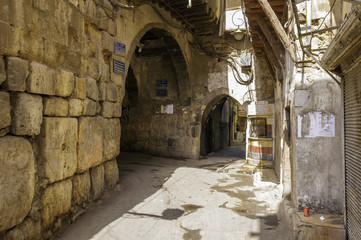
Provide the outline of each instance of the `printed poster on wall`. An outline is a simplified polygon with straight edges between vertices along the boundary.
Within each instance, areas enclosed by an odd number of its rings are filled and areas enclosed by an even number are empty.
[[[334,115],[329,113],[315,112],[309,112],[309,113],[302,115],[298,115],[297,118],[297,135],[299,138],[304,137],[308,138],[323,137],[335,137],[335,117]]]

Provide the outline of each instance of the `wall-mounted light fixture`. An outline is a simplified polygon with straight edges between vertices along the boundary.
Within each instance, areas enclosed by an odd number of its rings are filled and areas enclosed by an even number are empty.
[[[242,9],[235,11],[232,16],[232,22],[236,27],[237,25],[237,29],[231,33],[237,41],[242,40],[243,36],[247,34],[247,30],[245,27],[247,23],[246,23],[244,19],[244,15]]]
[[[243,36],[244,38],[245,32],[245,31],[238,28],[237,30],[231,33],[237,41],[242,40]]]

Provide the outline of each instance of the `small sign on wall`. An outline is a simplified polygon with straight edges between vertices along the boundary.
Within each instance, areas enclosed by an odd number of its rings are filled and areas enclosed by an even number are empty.
[[[125,75],[125,63],[121,61],[114,59],[113,60],[113,72],[118,74]]]
[[[173,104],[171,104],[164,106],[162,104],[161,109],[161,113],[166,114],[173,114],[174,110],[173,112]]]
[[[120,42],[114,41],[114,54],[121,56],[123,56],[123,58],[126,54],[126,45]]]

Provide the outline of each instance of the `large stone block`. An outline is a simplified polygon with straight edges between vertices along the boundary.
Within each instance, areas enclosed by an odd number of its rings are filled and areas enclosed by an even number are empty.
[[[109,65],[103,62],[99,62],[99,67],[100,79],[104,82],[108,82],[109,80],[110,73],[109,72],[110,68],[109,70]]]
[[[85,99],[84,101],[83,99],[83,113],[81,113],[85,116],[94,116],[97,112],[97,104],[96,102],[89,99]]]
[[[9,2],[9,21],[11,25],[19,29],[29,32],[31,31],[34,23],[36,23],[38,14],[35,14],[33,7],[32,9],[32,4],[30,1],[16,0],[12,0],[10,1]]]
[[[51,183],[57,181],[70,177],[75,173],[77,166],[77,119],[73,118],[52,118],[44,117],[41,133],[38,138],[42,165],[41,163],[40,175]]]
[[[4,88],[9,90],[16,91],[25,91],[26,89],[26,80],[29,74],[29,72],[28,61],[15,57],[9,57],[6,59],[7,77],[7,78],[4,84],[3,83]]]
[[[0,232],[8,229],[22,222],[30,210],[34,195],[35,183],[35,159],[31,144],[28,141],[21,137],[10,136],[0,137],[0,216]]]
[[[44,0],[33,0],[33,4],[34,8],[36,8],[45,12],[52,10],[54,10],[55,7],[53,2],[51,2]]]
[[[104,163],[105,185],[106,184],[107,189],[112,189],[115,187],[119,180],[119,172],[116,159],[113,159],[115,160],[108,161]]]
[[[72,179],[73,186],[72,199],[73,203],[77,205],[80,205],[87,202],[91,199],[91,194],[90,196],[91,190],[91,183],[89,171],[86,172],[82,174],[73,175],[75,176]]]
[[[68,112],[68,101],[65,99],[58,97],[44,97],[44,103],[43,101],[44,107],[44,115],[51,116],[67,116]]]
[[[0,136],[6,135],[5,134],[9,131],[7,130],[1,130],[9,127],[11,123],[11,111],[10,98],[9,93],[0,91]]]
[[[83,112],[83,100],[79,99],[70,99],[69,102],[69,115],[72,116],[81,116]]]
[[[74,74],[71,72],[66,71],[64,70],[60,70],[57,74],[55,79],[55,94],[59,96],[64,97],[70,96],[73,91],[74,87]]]
[[[113,159],[119,155],[120,147],[120,143],[121,129],[120,122],[119,118],[115,118],[111,119],[102,118],[103,140],[103,158],[105,161]]]
[[[111,34],[109,35],[116,36],[117,32],[117,27],[115,21],[114,21],[111,19],[106,20],[108,21],[108,32]]]
[[[41,212],[41,215],[44,228],[47,229],[54,221],[56,217],[61,215],[69,211],[71,206],[72,187],[72,183],[70,179],[66,179],[68,180],[61,181],[48,186],[45,190],[42,199],[43,208]]]
[[[99,96],[99,101],[105,101],[106,97],[106,83],[104,81],[100,81],[98,82]]]
[[[14,93],[11,97],[12,111],[12,115],[11,132],[16,135],[38,135],[40,132],[43,114],[42,115],[43,107],[42,99],[41,96],[24,93]]]
[[[91,169],[91,188],[92,198],[95,200],[99,199],[104,191],[105,187],[104,170],[104,169],[103,165],[101,165]]]
[[[125,87],[125,77],[122,75],[115,73],[112,71],[111,72],[110,78],[112,82],[116,84],[116,85],[121,87]],[[113,60],[111,63],[111,68],[112,70],[114,66],[113,65]]]
[[[0,20],[4,22],[9,22],[9,1],[0,1]]]
[[[85,78],[77,77],[75,79],[75,83],[73,92],[72,97],[81,99],[85,99],[86,97],[87,82]]]
[[[99,97],[99,92],[97,84],[95,79],[91,78],[87,78],[86,85],[86,93],[87,97],[95,101],[98,101]]]
[[[122,115],[122,103],[113,103],[113,117],[121,117]]]
[[[17,55],[21,45],[22,40],[20,39],[21,31],[20,29],[16,28],[5,22],[0,22],[0,54],[13,55]]]
[[[104,117],[109,118],[113,117],[113,104],[112,102],[104,101],[105,102],[101,102],[101,115]]]
[[[114,82],[113,84],[112,82],[111,84],[111,82],[106,84],[106,96],[105,100],[107,101],[116,102],[118,99],[118,92],[117,87]]]
[[[54,70],[49,68],[45,65],[34,62],[33,61],[30,65],[31,72],[28,78],[27,86],[27,90],[32,93],[42,94],[49,95],[54,95],[55,93],[55,83],[54,85],[55,79],[55,75]]]
[[[77,171],[78,173],[83,172],[94,166],[98,165],[102,163],[103,145],[103,136],[101,123],[100,118],[96,117],[85,117],[79,119],[78,142],[78,162]]]
[[[113,37],[108,33],[106,31],[102,31],[102,46],[103,50],[104,50],[111,53],[112,52],[114,51],[114,37]]]
[[[5,66],[5,62],[0,56],[0,86],[6,79],[6,73]]]
[[[10,230],[11,231],[6,232],[5,237],[6,240],[34,240],[39,239],[42,233],[41,230],[41,222],[39,221],[34,221],[30,218],[26,218],[21,224]]]

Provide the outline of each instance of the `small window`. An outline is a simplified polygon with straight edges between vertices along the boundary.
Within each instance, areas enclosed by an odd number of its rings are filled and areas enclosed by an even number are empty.
[[[253,137],[257,138],[260,137],[266,138],[267,136],[267,123],[266,118],[251,118],[251,123],[250,136]]]
[[[168,80],[166,79],[159,79],[157,80],[156,81],[156,96],[159,97],[167,97],[168,95],[168,89],[167,91],[168,84]]]

